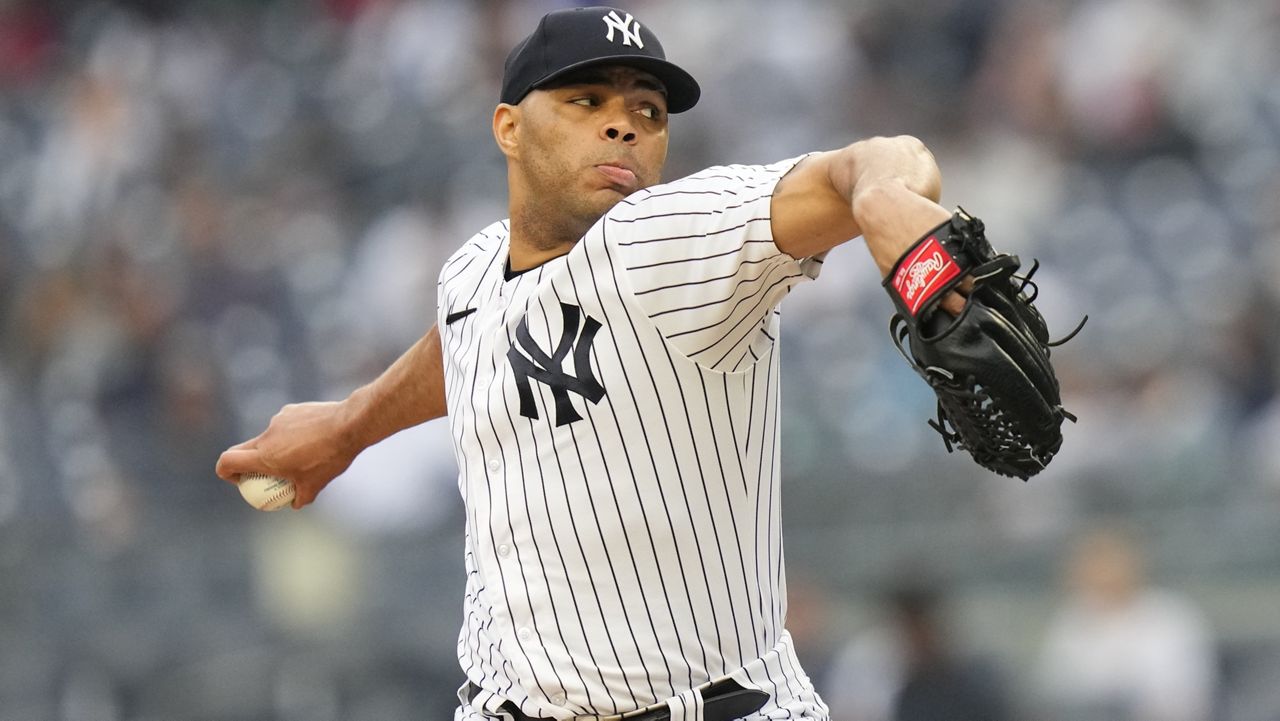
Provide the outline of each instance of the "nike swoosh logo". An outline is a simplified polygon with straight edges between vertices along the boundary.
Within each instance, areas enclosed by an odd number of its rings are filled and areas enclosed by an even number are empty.
[[[446,316],[445,323],[448,325],[460,320],[473,313],[478,309],[474,307],[450,313]]]

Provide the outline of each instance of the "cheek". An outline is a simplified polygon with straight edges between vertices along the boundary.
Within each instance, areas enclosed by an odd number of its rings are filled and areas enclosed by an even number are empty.
[[[649,185],[660,181],[668,150],[668,138],[665,131],[650,147],[646,148],[644,160],[645,166],[648,170]]]
[[[564,138],[553,133],[544,133],[532,138],[529,147],[533,150],[528,154],[525,166],[529,173],[542,187],[552,187],[563,184],[567,181],[571,164],[570,157],[571,144],[567,143]]]

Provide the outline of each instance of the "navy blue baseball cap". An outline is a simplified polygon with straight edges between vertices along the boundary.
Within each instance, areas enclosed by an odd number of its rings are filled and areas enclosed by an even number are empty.
[[[668,112],[677,113],[693,108],[700,96],[700,87],[690,74],[666,59],[662,45],[652,31],[624,11],[608,7],[582,7],[555,11],[544,16],[533,33],[518,44],[506,58],[500,102],[516,105],[530,92],[572,71],[595,65],[621,65],[640,69],[658,78],[666,87]]]

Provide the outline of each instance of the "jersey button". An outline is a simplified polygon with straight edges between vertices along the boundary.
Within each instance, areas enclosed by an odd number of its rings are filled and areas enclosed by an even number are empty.
[[[500,459],[493,458],[488,461],[488,466],[491,471],[496,471],[500,469],[501,465]]]
[[[521,628],[518,632],[518,636],[521,641],[527,641],[531,638],[532,634],[529,628]]]
[[[552,704],[558,706],[562,706],[566,703],[567,699],[564,694],[557,694],[552,696],[550,700]]]
[[[510,553],[510,546],[506,544],[502,544],[497,548],[498,554],[502,557],[507,557]]]

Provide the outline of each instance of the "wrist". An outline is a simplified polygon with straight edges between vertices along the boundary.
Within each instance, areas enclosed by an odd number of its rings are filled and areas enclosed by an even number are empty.
[[[906,250],[928,231],[949,219],[952,214],[935,202],[914,192],[899,180],[887,180],[871,184],[854,195],[852,206],[853,213],[868,248],[877,265],[882,277],[886,275]]]
[[[345,399],[338,404],[337,421],[338,426],[337,431],[338,441],[347,452],[353,457],[366,448],[382,439],[378,429],[373,421],[375,417],[373,410],[375,406],[373,402],[375,391],[371,384],[356,389]]]

